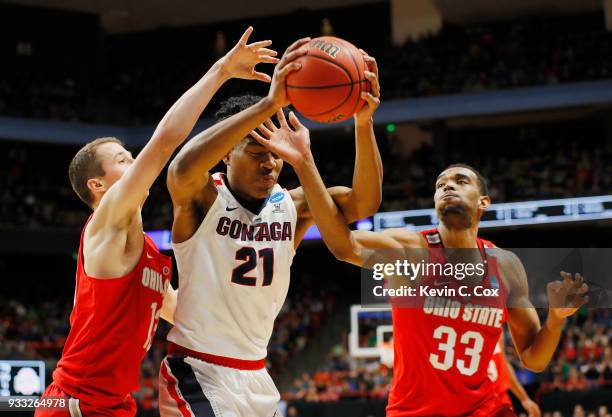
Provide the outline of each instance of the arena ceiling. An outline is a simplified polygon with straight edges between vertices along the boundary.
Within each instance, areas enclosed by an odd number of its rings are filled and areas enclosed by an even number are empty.
[[[220,21],[285,13],[301,9],[323,9],[393,0],[170,0],[3,0],[13,3],[96,13],[100,15],[102,25],[111,32],[126,32],[150,29],[162,26],[177,26]],[[432,2],[446,20],[458,23],[475,20],[540,12],[559,13],[601,9],[603,0],[422,0]],[[414,1],[412,0],[394,0],[398,1]]]

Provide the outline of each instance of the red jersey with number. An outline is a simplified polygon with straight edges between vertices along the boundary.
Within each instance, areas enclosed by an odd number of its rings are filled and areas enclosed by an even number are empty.
[[[125,276],[108,279],[99,279],[86,275],[83,264],[83,243],[84,227],[79,248],[74,305],[70,318],[71,327],[61,358],[53,375],[54,381],[68,394],[90,405],[110,406],[124,401],[129,394],[139,388],[140,363],[151,345],[158,322],[164,294],[170,282],[172,266],[170,257],[161,254],[153,241],[143,232],[144,244],[142,254],[135,268]]]
[[[392,417],[440,415],[447,416],[469,415],[477,410],[483,415],[499,406],[491,381],[488,377],[487,370],[507,315],[505,307],[505,289],[500,278],[495,257],[486,250],[494,247],[493,243],[477,238],[480,255],[482,272],[476,286],[473,280],[466,290],[458,288],[465,285],[459,278],[442,280],[434,274],[420,278],[415,297],[411,297],[414,307],[392,302],[392,311],[394,338],[394,377],[387,408],[387,416]],[[421,232],[429,245],[428,263],[438,263],[445,265],[441,236],[436,229]],[[480,296],[485,289],[492,294],[498,293],[497,297],[486,297]],[[420,287],[426,287],[424,294],[420,292]],[[473,295],[479,285],[478,295]],[[432,296],[431,290],[439,291]]]
[[[504,354],[500,345],[504,341],[500,340],[495,348],[492,360],[491,359],[488,372],[489,378],[493,381],[495,388],[495,392],[500,395],[506,394],[510,387]]]

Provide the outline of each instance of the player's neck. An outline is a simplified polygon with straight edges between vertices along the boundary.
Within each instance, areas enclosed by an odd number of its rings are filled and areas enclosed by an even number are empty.
[[[478,248],[477,242],[478,228],[476,227],[461,229],[448,228],[444,223],[440,223],[438,230],[445,248]]]
[[[229,179],[225,182],[227,187],[230,192],[238,202],[241,205],[252,213],[257,214],[261,211],[266,202],[267,198],[260,199],[256,199],[246,194],[241,192],[238,189],[231,187]]]

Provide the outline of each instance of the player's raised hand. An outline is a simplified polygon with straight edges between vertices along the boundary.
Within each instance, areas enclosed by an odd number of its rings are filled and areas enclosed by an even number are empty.
[[[272,83],[268,95],[268,99],[272,101],[273,105],[278,108],[284,107],[290,104],[290,101],[287,95],[286,80],[287,76],[293,71],[299,70],[302,66],[298,63],[294,62],[297,58],[306,54],[306,48],[301,48],[311,40],[307,37],[298,40],[289,46],[281,58],[280,62],[276,65],[272,79]]]
[[[362,49],[359,50],[363,55],[368,70],[364,71],[365,77],[369,85],[369,91],[361,92],[362,98],[366,100],[366,104],[354,115],[355,121],[357,123],[370,121],[374,113],[381,103],[380,96],[380,87],[378,75],[379,72],[376,59],[370,56]]]
[[[269,150],[290,164],[295,167],[304,161],[311,155],[309,130],[300,123],[294,112],[289,112],[289,124],[287,121],[281,108],[277,113],[277,117],[279,121],[279,126],[269,119],[258,127],[258,131],[252,131],[251,136]]]
[[[588,291],[588,286],[585,282],[581,274],[577,273],[574,280],[571,274],[563,271],[559,272],[563,280],[561,281],[557,280],[552,282],[547,285],[547,292],[548,296],[550,313],[555,315],[558,319],[563,319],[572,315],[583,305],[588,302],[588,296],[586,295]]]
[[[270,63],[274,64],[280,61],[276,58],[277,52],[267,48],[272,44],[271,40],[260,41],[248,44],[249,38],[253,31],[253,27],[249,26],[243,34],[238,42],[225,56],[220,59],[221,69],[229,78],[238,78],[250,80],[257,80],[269,83],[272,79],[269,75],[255,70],[256,65],[262,63]]]

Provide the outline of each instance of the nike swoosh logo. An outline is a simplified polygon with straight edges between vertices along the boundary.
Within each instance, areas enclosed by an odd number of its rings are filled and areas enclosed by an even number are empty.
[[[148,259],[153,259],[153,255],[152,257],[148,252],[146,255]]]
[[[232,207],[234,208],[226,207],[226,211],[232,211],[238,209],[238,207]]]

